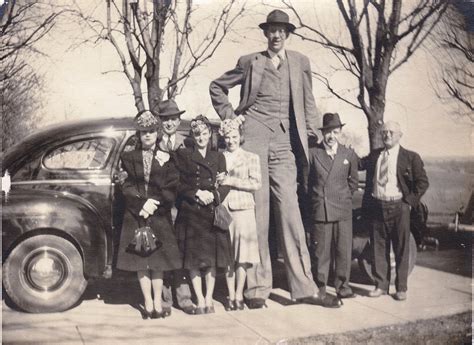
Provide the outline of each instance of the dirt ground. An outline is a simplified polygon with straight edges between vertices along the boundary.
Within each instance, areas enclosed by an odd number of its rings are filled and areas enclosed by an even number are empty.
[[[322,335],[303,339],[291,340],[287,342],[288,345],[327,344],[331,345],[354,344],[365,344],[369,345],[382,344],[428,344],[433,345],[450,344],[472,344],[472,316],[470,312],[450,316],[417,321],[399,325],[395,325],[377,328],[365,329],[346,333]]]

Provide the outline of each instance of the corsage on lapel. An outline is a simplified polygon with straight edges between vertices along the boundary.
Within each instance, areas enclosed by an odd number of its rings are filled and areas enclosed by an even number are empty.
[[[160,166],[162,166],[170,159],[170,155],[169,153],[164,151],[158,150],[156,153],[154,158],[159,162]]]
[[[346,159],[344,159],[343,164],[345,165],[349,164],[349,161]]]

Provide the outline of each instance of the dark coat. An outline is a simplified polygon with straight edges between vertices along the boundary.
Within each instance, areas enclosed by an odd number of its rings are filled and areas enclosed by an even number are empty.
[[[122,186],[122,191],[125,201],[125,211],[118,253],[117,268],[129,271],[135,271],[149,269],[165,271],[181,268],[181,259],[171,220],[171,208],[175,201],[179,175],[173,157],[162,166],[153,158],[148,187],[148,191],[145,190],[145,184],[143,166],[143,158],[141,149],[128,152],[124,152],[121,157],[122,167],[127,173],[127,177]],[[148,198],[159,201],[160,205],[153,215],[149,218],[149,224],[157,237],[162,243],[162,247],[150,256],[145,258],[126,252],[125,249],[132,239],[136,228],[144,226],[146,221],[138,214]]]
[[[308,198],[310,205],[309,207],[312,221],[326,222],[330,222],[351,219],[352,215],[352,194],[357,190],[358,184],[358,158],[355,152],[351,149],[339,144],[334,160],[327,154],[324,146],[322,143],[310,148],[310,161],[308,181]]]
[[[178,188],[178,213],[175,225],[178,235],[180,248],[184,256],[184,268],[193,269],[208,267],[227,267],[232,261],[232,253],[229,232],[213,227],[214,213],[215,207],[223,200],[229,191],[229,187],[225,186],[216,187],[216,176],[218,172],[226,172],[225,159],[222,153],[208,150],[205,158],[194,148],[179,149],[176,153],[176,160],[180,175],[180,180]],[[211,191],[214,195],[214,202],[205,206],[198,204],[195,196],[198,189]]]
[[[428,178],[425,171],[423,162],[418,154],[412,151],[407,150],[400,146],[399,153],[397,159],[397,182],[403,196],[403,201],[415,208],[418,204],[420,199],[426,191],[429,185]],[[366,184],[363,202],[363,206],[368,207],[368,204],[372,198],[372,195],[374,187],[374,178],[376,170],[377,161],[383,149],[378,149],[371,152],[368,156],[363,158],[360,163],[360,170],[367,170],[366,175]]]

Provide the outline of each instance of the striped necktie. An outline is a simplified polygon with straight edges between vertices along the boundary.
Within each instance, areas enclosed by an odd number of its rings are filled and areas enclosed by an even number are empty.
[[[385,186],[388,182],[388,178],[389,158],[389,154],[387,150],[382,151],[382,158],[380,164],[379,173],[378,184],[382,186]]]
[[[171,137],[168,137],[167,144],[167,148],[168,152],[172,152],[173,150],[173,144],[171,140]]]

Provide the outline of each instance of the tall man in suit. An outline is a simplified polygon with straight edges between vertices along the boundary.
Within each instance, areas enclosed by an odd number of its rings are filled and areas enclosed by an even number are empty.
[[[177,132],[181,121],[180,116],[186,111],[180,111],[174,100],[166,100],[159,103],[158,108],[158,115],[162,123],[163,134],[159,144],[160,150],[171,153],[184,146],[184,137]],[[191,299],[191,293],[187,275],[184,270],[176,270],[167,276],[165,280],[166,284],[163,288],[163,310],[170,313],[172,302],[172,290],[174,290],[175,295],[178,306],[187,314],[195,314],[195,307]],[[176,216],[176,209],[174,206],[172,210],[173,223]]]
[[[390,245],[393,244],[396,263],[396,277],[395,284],[396,290],[395,299],[401,301],[407,299],[407,286],[409,262],[410,216],[410,208],[417,206],[422,196],[426,191],[429,184],[422,160],[417,153],[407,150],[400,146],[399,142],[402,136],[400,125],[395,122],[386,122],[382,128],[382,136],[384,148],[373,151],[361,161],[362,168],[367,170],[366,179],[366,186],[363,203],[363,207],[367,212],[371,226],[371,238],[373,250],[373,260],[372,271],[375,282],[375,289],[369,293],[369,297],[378,297],[388,293],[390,280]]]
[[[355,296],[349,285],[352,248],[352,196],[358,186],[358,157],[352,149],[346,147],[338,142],[343,125],[337,113],[326,113],[323,117],[323,125],[322,129],[323,141],[310,149],[310,161],[308,183],[308,200],[312,223],[311,236],[311,245],[316,271],[316,282],[322,294],[326,288],[331,260],[332,249],[334,249],[335,273],[334,285],[339,298],[350,298]]]
[[[267,39],[268,46],[267,50],[244,56],[239,59],[236,67],[212,82],[210,86],[211,100],[218,115],[223,119],[235,119],[242,124],[245,135],[244,149],[257,154],[260,159],[262,178],[262,188],[255,193],[257,228],[261,263],[253,266],[248,272],[247,288],[245,295],[249,308],[263,308],[272,288],[272,273],[268,239],[269,232],[270,198],[275,208],[275,221],[279,238],[282,242],[283,255],[292,298],[302,302],[337,307],[340,303],[335,299],[323,299],[318,296],[318,290],[313,280],[309,254],[297,198],[297,159],[301,160],[301,165],[308,165],[308,135],[316,136],[318,116],[312,91],[311,68],[307,57],[294,51],[285,50],[284,45],[289,35],[296,27],[289,22],[288,14],[279,10],[273,10],[267,17],[266,22],[259,25]],[[240,84],[240,102],[235,111],[228,98],[229,89]]]

